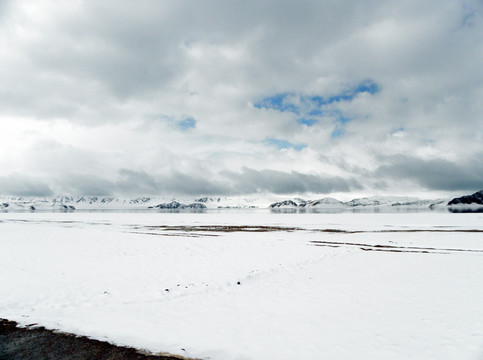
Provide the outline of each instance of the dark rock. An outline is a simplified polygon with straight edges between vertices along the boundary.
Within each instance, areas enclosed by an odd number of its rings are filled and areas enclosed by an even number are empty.
[[[168,209],[205,209],[206,205],[200,203],[196,203],[188,204],[189,205],[182,204],[176,201],[171,201],[173,202],[159,204],[153,207],[149,207],[149,208]]]
[[[270,208],[274,208],[287,207],[287,206],[292,207],[299,207],[299,205],[293,201],[291,200],[285,200],[285,201],[274,203],[269,206]]]
[[[142,204],[150,201],[151,199],[148,197],[141,197],[143,198],[138,198],[129,200],[129,204]]]
[[[453,205],[483,205],[483,190],[481,190],[471,195],[468,195],[457,198],[452,199],[448,204],[448,206]]]
[[[177,209],[182,208],[183,205],[176,201],[172,201],[171,203],[165,203],[159,204],[153,207],[163,209]]]
[[[206,205],[198,203],[193,203],[185,206],[187,207],[185,208],[198,209],[205,209],[206,207]]]
[[[60,204],[60,208],[63,210],[71,211],[75,210],[75,207],[71,205]]]

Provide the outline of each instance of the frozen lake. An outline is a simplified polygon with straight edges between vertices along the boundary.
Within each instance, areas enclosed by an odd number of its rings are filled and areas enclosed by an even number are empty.
[[[163,352],[206,359],[482,359],[483,352],[483,213],[420,212],[374,213],[276,213],[262,210],[242,211],[225,210],[200,213],[160,213],[148,212],[0,213],[0,316],[26,325],[32,323],[154,352]]]

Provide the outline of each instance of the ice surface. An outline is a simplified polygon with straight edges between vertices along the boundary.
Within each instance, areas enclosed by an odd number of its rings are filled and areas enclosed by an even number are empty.
[[[28,325],[32,323],[153,351],[210,359],[479,359],[483,357],[483,214],[411,213],[278,214],[259,210],[240,212],[232,211],[199,214],[177,213],[0,213],[0,316]]]

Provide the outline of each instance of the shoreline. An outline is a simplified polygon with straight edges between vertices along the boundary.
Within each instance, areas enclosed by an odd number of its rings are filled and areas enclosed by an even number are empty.
[[[19,327],[17,322],[0,318],[0,360],[45,360],[49,359],[62,360],[82,360],[86,359],[97,360],[189,360],[189,358],[168,354],[145,354],[140,350],[134,348],[114,345],[108,342],[91,339],[85,336],[78,336],[74,334],[59,332],[47,329],[41,326]]]

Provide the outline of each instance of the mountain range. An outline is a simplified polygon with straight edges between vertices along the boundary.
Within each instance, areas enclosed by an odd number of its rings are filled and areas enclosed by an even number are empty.
[[[313,200],[308,200],[296,198],[273,202],[269,198],[243,197],[205,197],[193,199],[166,199],[155,197],[143,197],[129,198],[86,196],[75,197],[71,196],[58,196],[54,198],[6,197],[0,199],[0,210],[7,211],[34,211],[39,210],[64,211],[87,210],[145,210],[149,209],[157,210],[214,209],[235,208],[242,209],[259,208],[282,209],[342,209],[365,208],[427,208],[462,207],[478,207],[483,206],[483,190],[473,194],[451,199],[426,200],[410,197],[386,196],[378,196],[359,198],[345,202],[329,197]]]

